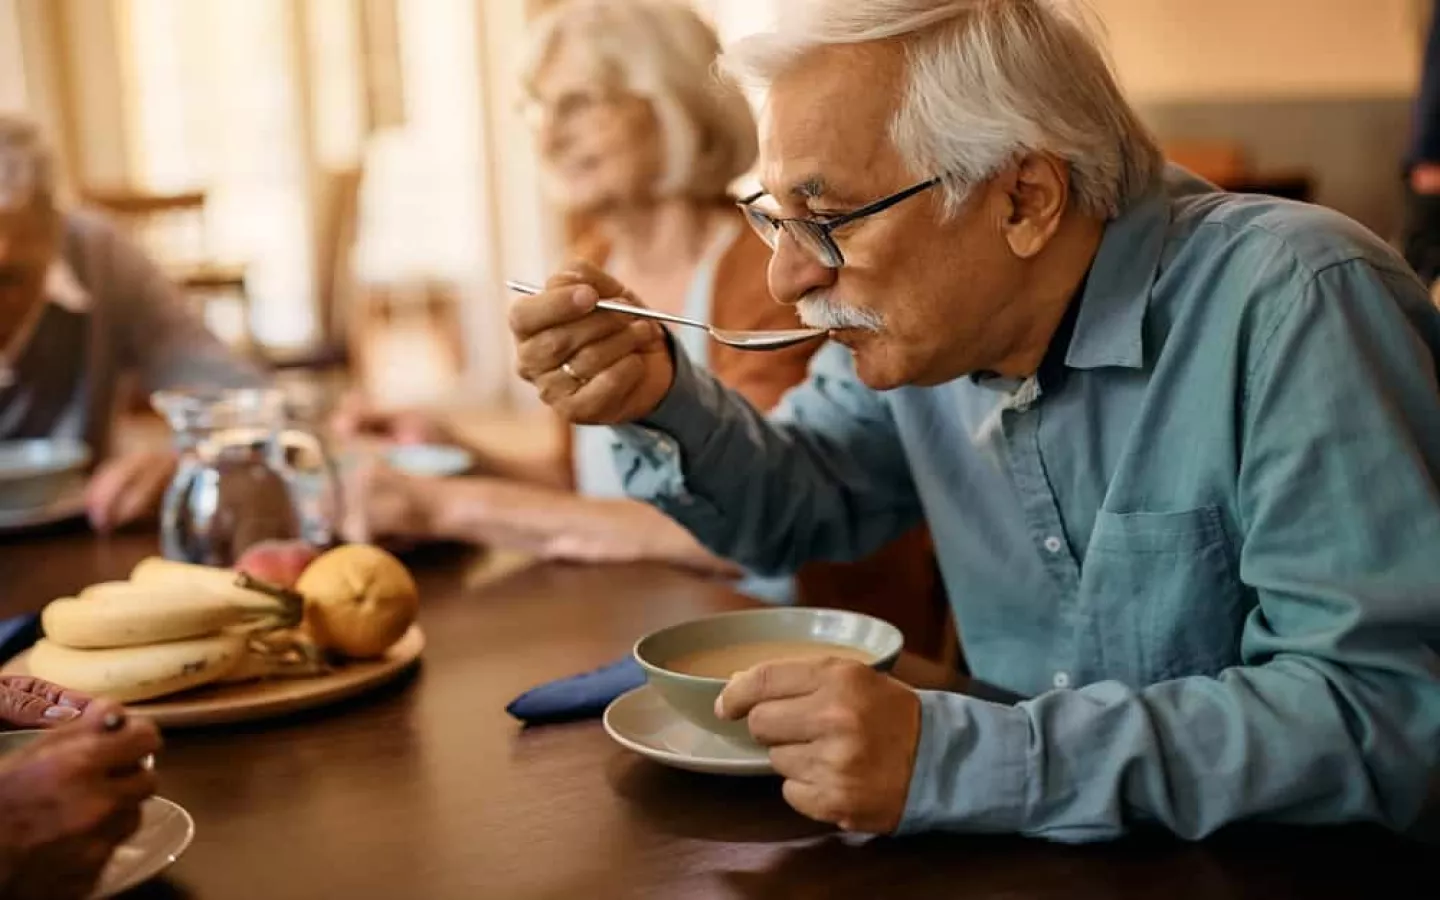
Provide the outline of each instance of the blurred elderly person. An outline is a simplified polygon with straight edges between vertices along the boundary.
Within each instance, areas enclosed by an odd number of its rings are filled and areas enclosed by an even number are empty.
[[[714,77],[719,45],[713,32],[691,9],[665,0],[576,0],[549,11],[533,27],[522,79],[549,190],[569,216],[572,255],[620,274],[652,307],[734,329],[795,328],[795,311],[772,301],[764,280],[769,251],[740,217],[727,187],[751,168],[756,156],[755,124],[749,105],[739,89]],[[441,481],[380,470],[361,477],[360,536],[453,539],[521,549],[548,557],[587,561],[658,560],[710,572],[731,573],[734,567],[701,546],[686,530],[650,506],[627,499],[611,461],[613,436],[608,428],[565,426],[562,458],[514,463],[477,451],[484,477]],[[759,408],[770,408],[784,391],[802,380],[817,343],[774,353],[748,353],[714,344],[697,328],[674,334],[690,359]],[[630,320],[598,320],[593,347],[568,359],[569,390],[605,367],[605,354],[626,348],[649,329]],[[352,406],[337,418],[341,431],[378,430],[403,440],[458,440],[424,415],[377,415]],[[913,593],[929,593],[936,583],[924,534],[915,533],[884,551],[906,560],[903,576]],[[749,577],[741,586],[764,600],[789,600],[789,578]],[[846,578],[819,570],[811,576],[816,591],[832,597]]]
[[[140,822],[140,804],[155,792],[155,774],[143,761],[159,750],[160,738],[153,723],[129,717],[114,703],[88,698],[34,678],[0,676],[0,724],[12,728],[49,728],[51,732],[0,757],[0,897],[66,900],[88,897],[115,848],[137,830]]]
[[[800,0],[782,5],[777,30],[736,46],[727,63],[769,90],[761,137],[763,195],[748,200],[749,219],[772,246],[770,290],[846,347],[822,359],[770,421],[698,368],[657,330],[617,345],[593,337],[623,325],[593,304],[626,291],[600,271],[562,272],[512,314],[522,370],[570,421],[617,423],[618,465],[628,488],[686,524],[713,552],[756,567],[862,554],[921,518],[928,520],[973,675],[1031,699],[1007,706],[953,693],[919,692],[856,663],[815,661],[767,664],[736,676],[716,704],[766,745],[796,810],[851,830],[1016,832],[1064,841],[1111,839],[1136,826],[1159,826],[1190,839],[1243,820],[1320,824],[1366,821],[1417,834],[1433,826],[1440,759],[1440,448],[1440,316],[1403,260],[1358,224],[1321,207],[1229,194],[1163,163],[1081,16],[1057,0]],[[562,363],[586,357],[588,383],[567,380]]]
[[[106,531],[154,512],[174,469],[176,457],[166,450],[110,456],[116,383],[121,372],[136,371],[146,389],[192,386],[252,386],[261,383],[261,373],[230,354],[188,309],[180,294],[155,265],[102,218],[58,206],[53,159],[34,125],[23,118],[0,114],[0,439],[69,438],[87,442],[99,463],[87,489],[87,510],[94,526]]]

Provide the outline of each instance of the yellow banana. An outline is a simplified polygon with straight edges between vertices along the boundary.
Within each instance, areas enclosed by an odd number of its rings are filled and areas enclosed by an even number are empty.
[[[139,562],[132,571],[129,580],[135,584],[183,583],[222,591],[238,586],[240,582],[239,573],[233,570],[167,560],[161,557],[147,557]]]
[[[245,636],[227,633],[204,638],[144,646],[91,650],[76,649],[62,646],[49,639],[42,639],[31,649],[27,667],[34,676],[77,691],[126,703],[151,699],[201,686],[224,678],[244,661],[247,653]]]
[[[297,622],[301,611],[299,602],[234,586],[219,591],[185,583],[138,584],[131,582],[108,582],[88,587],[77,597],[54,600],[42,610],[41,622],[45,635],[55,643],[75,649],[94,649],[139,646],[209,635],[228,627],[241,625],[288,626]]]

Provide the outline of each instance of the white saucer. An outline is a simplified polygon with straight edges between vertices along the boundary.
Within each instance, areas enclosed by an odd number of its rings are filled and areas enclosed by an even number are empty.
[[[713,774],[753,776],[775,774],[768,756],[763,750],[739,746],[702,729],[677,714],[652,687],[645,685],[616,698],[605,710],[603,724],[610,736],[624,747],[665,765],[685,770]]]
[[[182,854],[192,841],[195,828],[193,820],[183,807],[161,797],[151,797],[141,805],[141,823],[136,833],[116,849],[99,879],[92,898],[104,898],[114,896],[137,886],[160,874]]]
[[[55,524],[83,516],[87,510],[83,485],[75,490],[66,493],[45,506],[16,509],[0,509],[0,532],[21,530]]]

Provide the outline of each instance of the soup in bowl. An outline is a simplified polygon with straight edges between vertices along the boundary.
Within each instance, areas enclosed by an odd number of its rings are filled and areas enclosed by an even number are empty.
[[[886,672],[893,666],[903,646],[903,638],[896,626],[865,614],[818,608],[772,608],[720,614],[661,629],[639,640],[634,648],[634,657],[645,671],[648,682],[678,714],[705,730],[742,745],[755,746],[744,720],[729,722],[718,719],[713,713],[714,703],[731,676],[765,662],[829,658],[852,659]]]

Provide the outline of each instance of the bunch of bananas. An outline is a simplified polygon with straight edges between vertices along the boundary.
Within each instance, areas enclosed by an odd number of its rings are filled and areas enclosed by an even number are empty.
[[[82,590],[77,596],[53,600],[42,612],[41,622],[45,637],[34,646],[28,663],[31,674],[82,692],[128,702],[151,699],[208,684],[273,675],[317,674],[325,669],[323,657],[304,641],[287,637],[303,618],[303,600],[298,594],[269,586],[239,572],[150,558],[139,563],[127,581],[101,583]]]

